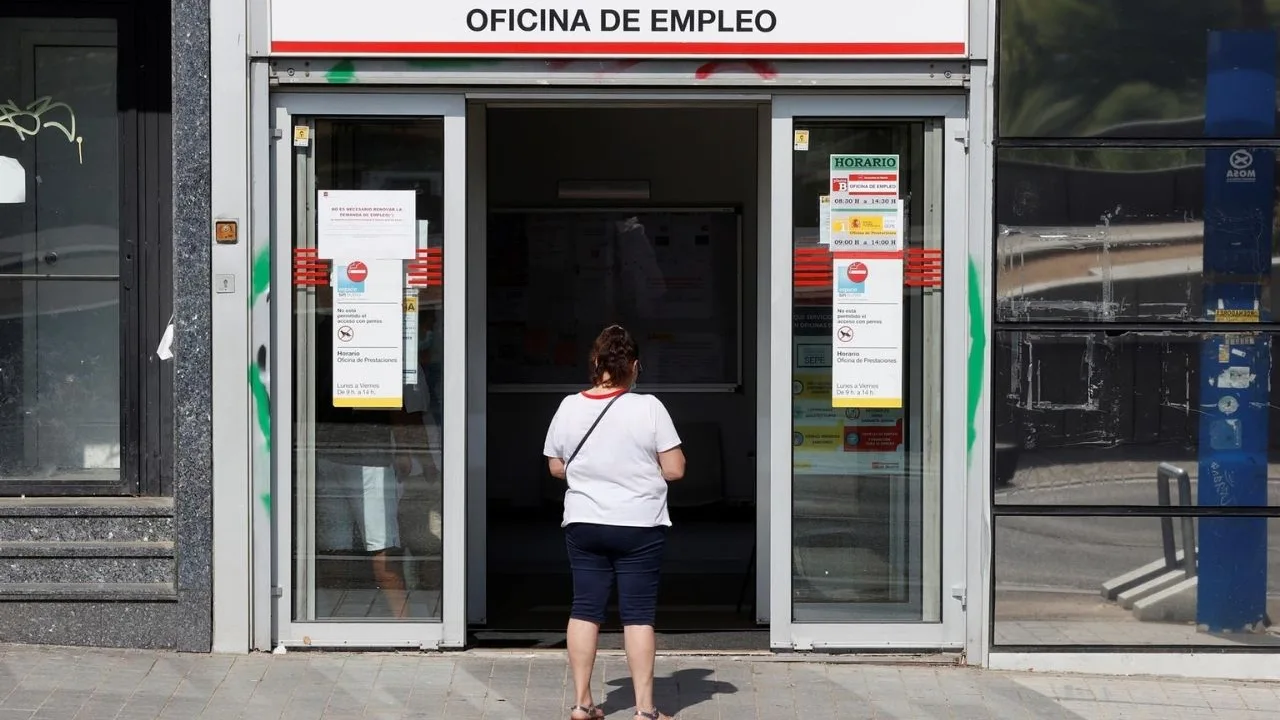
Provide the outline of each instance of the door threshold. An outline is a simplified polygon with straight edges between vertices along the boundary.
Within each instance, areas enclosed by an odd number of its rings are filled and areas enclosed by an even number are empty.
[[[717,653],[738,654],[754,652],[769,653],[768,628],[695,631],[657,631],[659,654],[704,654]],[[566,647],[564,630],[551,632],[473,629],[469,635],[468,647],[478,650],[522,651],[563,651]],[[602,653],[622,651],[622,631],[615,629],[605,629],[600,632],[599,648]]]
[[[688,650],[658,648],[657,657],[687,658],[708,657],[728,659],[740,659],[751,662],[799,663],[804,664],[894,666],[961,666],[966,663],[964,654],[950,651],[938,652],[905,651],[901,653],[887,653],[881,650],[862,652],[842,652],[836,653],[777,651],[766,649],[708,649]],[[460,652],[475,657],[505,657],[518,656],[563,658],[565,649],[544,647],[524,648],[478,647],[472,646]],[[601,657],[625,657],[625,653],[620,649],[601,648],[596,654]]]

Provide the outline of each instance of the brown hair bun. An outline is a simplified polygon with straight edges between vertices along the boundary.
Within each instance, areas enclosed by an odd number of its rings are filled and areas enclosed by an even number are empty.
[[[594,341],[589,358],[590,380],[593,386],[629,387],[635,379],[636,369],[635,365],[639,358],[638,345],[625,328],[615,324],[604,329]]]

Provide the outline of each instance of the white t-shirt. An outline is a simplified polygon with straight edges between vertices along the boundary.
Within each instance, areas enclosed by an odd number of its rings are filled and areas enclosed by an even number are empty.
[[[659,400],[652,396],[626,392],[610,407],[568,468],[563,524],[584,523],[637,527],[671,526],[667,506],[668,489],[656,455],[678,447],[681,443],[667,410]],[[549,458],[559,458],[567,462],[588,430],[615,395],[596,396],[580,393],[564,398],[550,424],[544,447],[544,455]]]

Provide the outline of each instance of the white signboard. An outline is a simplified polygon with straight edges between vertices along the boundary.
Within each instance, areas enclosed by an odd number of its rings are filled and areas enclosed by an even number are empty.
[[[403,403],[404,317],[403,262],[399,260],[335,259],[333,267],[333,403],[335,407],[364,408],[401,408]]]
[[[532,3],[489,6],[431,0],[363,0],[355,12],[349,0],[273,0],[271,4],[271,51],[273,55],[512,57],[562,58],[575,57],[799,59],[834,58],[966,57],[969,4],[964,0],[902,0],[874,3],[834,3],[823,0],[797,0],[762,5],[710,0],[691,6],[659,0],[638,0],[624,5],[602,0],[566,0],[553,4]]]
[[[832,364],[831,406],[838,408],[902,408],[902,320],[903,262],[900,255],[888,254],[879,257],[866,253],[855,258],[837,257],[833,267]]]
[[[394,259],[408,260],[415,256],[417,247],[416,195],[415,191],[367,190],[320,190],[318,194],[318,254],[323,259],[356,258],[367,260]],[[401,281],[393,281],[399,288]]]
[[[899,155],[830,155],[831,194],[829,203],[830,243],[833,252],[850,251],[894,252],[903,250],[903,215],[899,192]]]
[[[793,473],[797,475],[896,475],[905,469],[903,410],[893,408],[834,408],[831,403],[832,355],[830,308],[796,305],[793,317],[793,354],[792,437]]]

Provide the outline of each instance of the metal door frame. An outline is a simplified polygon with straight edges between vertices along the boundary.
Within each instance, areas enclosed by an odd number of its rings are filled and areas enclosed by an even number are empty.
[[[273,190],[273,283],[290,302],[277,302],[272,309],[273,467],[274,552],[273,585],[276,644],[339,647],[463,647],[466,639],[466,454],[465,389],[467,385],[466,342],[466,137],[465,96],[461,94],[368,94],[311,92],[275,94],[272,99],[274,185]],[[444,385],[443,492],[442,521],[442,620],[438,622],[365,621],[345,622],[300,622],[293,620],[293,414],[294,405],[292,316],[296,294],[292,282],[292,253],[295,229],[305,222],[313,233],[313,217],[296,223],[293,210],[301,195],[294,182],[299,162],[293,138],[294,118],[338,117],[442,117],[445,136],[444,161],[444,375],[450,380]],[[305,178],[307,187],[313,187],[315,178]]]
[[[866,649],[959,649],[964,647],[966,598],[966,490],[965,433],[966,381],[964,364],[953,359],[966,356],[965,313],[968,199],[967,106],[963,95],[774,95],[771,122],[771,247],[769,265],[771,292],[771,407],[768,463],[772,479],[769,504],[772,510],[769,556],[771,587],[770,647],[779,650]],[[876,622],[796,623],[793,618],[791,354],[792,342],[792,203],[794,118],[887,119],[941,123],[941,135],[941,168],[941,228],[944,276],[942,295],[941,350],[933,379],[941,376],[942,410],[937,427],[944,450],[940,453],[941,571],[936,590],[941,596],[941,619],[937,622]],[[926,324],[926,344],[938,341]],[[926,155],[926,171],[932,165]]]
[[[770,467],[768,462],[769,402],[772,375],[769,364],[771,343],[777,342],[770,325],[769,265],[770,211],[770,105],[773,95],[733,89],[714,88],[696,91],[613,88],[607,91],[521,88],[500,91],[474,90],[468,91],[467,134],[469,253],[477,260],[468,264],[468,316],[470,324],[467,351],[477,372],[472,373],[467,384],[469,432],[467,482],[469,518],[467,545],[468,622],[472,625],[487,624],[487,451],[486,422],[489,385],[485,366],[487,335],[487,109],[512,104],[533,107],[585,107],[613,104],[638,107],[690,107],[732,104],[755,106],[758,130],[754,150],[757,156],[756,276],[742,276],[741,282],[757,282],[758,290],[754,307],[741,306],[740,313],[754,315],[756,322],[756,346],[742,348],[742,352],[756,355],[756,469],[755,545],[748,588],[754,623],[769,624],[771,567],[764,560],[771,533]]]

